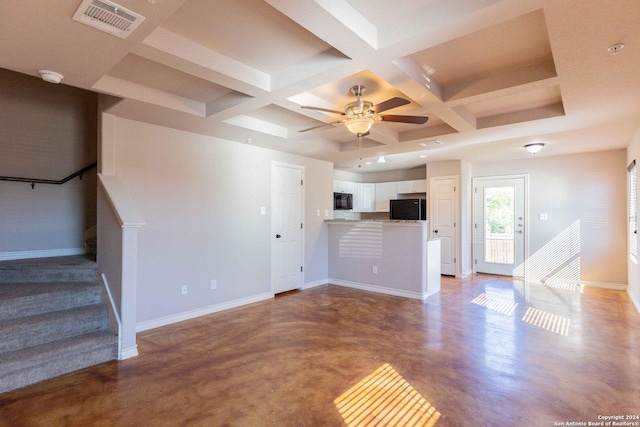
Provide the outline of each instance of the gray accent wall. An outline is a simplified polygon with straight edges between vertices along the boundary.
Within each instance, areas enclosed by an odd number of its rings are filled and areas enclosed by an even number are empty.
[[[0,175],[33,178],[60,180],[94,162],[97,157],[97,94],[61,84],[57,85],[47,83],[35,77],[0,69]],[[37,184],[34,190],[26,183],[0,181],[0,254],[23,252],[33,254],[43,250],[49,253],[84,247],[84,231],[96,224],[96,169],[83,174],[82,181],[77,178],[62,185]]]

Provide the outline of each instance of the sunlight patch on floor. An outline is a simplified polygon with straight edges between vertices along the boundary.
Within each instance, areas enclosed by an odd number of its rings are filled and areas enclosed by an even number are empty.
[[[553,314],[531,307],[529,307],[522,319],[525,322],[561,335],[568,336],[571,320],[567,318]]]
[[[385,363],[335,400],[334,402],[348,427],[381,426],[433,426],[441,414],[414,389],[391,365]]]
[[[488,295],[483,293],[470,302],[482,306],[493,311],[496,311],[504,314],[511,315],[514,311],[518,304],[518,303],[497,297]]]

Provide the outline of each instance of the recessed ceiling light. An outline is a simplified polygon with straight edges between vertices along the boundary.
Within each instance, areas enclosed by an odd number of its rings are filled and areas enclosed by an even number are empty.
[[[428,156],[426,154],[422,154],[417,157],[421,158],[425,158]]]
[[[372,163],[371,161],[368,161],[364,164],[369,165],[373,164]]]
[[[445,144],[441,141],[439,140],[430,140],[432,141],[427,141],[418,143],[419,146],[425,147],[433,145],[441,145]]]
[[[623,43],[617,43],[607,48],[608,52],[609,52],[613,55],[615,55],[617,54],[623,49],[624,45]]]
[[[380,157],[379,155],[378,162],[379,163],[386,163],[386,160],[384,156],[382,154]]]

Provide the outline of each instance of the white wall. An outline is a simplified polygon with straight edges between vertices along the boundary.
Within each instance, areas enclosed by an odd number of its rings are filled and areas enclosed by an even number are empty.
[[[640,268],[637,262],[631,261],[628,256],[624,256],[628,264],[628,292],[636,307],[640,312]],[[634,160],[636,160],[636,164],[640,166],[640,130],[637,131],[627,150],[626,163],[628,165]],[[637,213],[640,206],[640,198],[637,198],[636,203],[637,203],[636,211]],[[627,238],[623,241],[627,242]]]
[[[333,167],[331,163],[148,124],[117,118],[115,125],[115,172],[147,222],[138,232],[138,322],[149,322],[187,312],[271,293],[271,202],[270,181],[272,160],[305,166],[305,283],[327,280],[328,275],[327,258],[327,225],[323,222],[325,209],[332,211]],[[181,285],[188,285],[188,296],[180,296]],[[210,279],[217,279],[217,290],[210,290]],[[260,215],[261,206],[266,207],[267,215]]]
[[[627,285],[626,226],[626,154],[624,150],[610,151],[551,157],[532,157],[527,159],[473,164],[473,177],[529,174],[530,204],[529,238],[530,256],[546,251],[553,246],[553,239],[570,229],[575,224],[579,224],[580,264],[580,279],[591,283]],[[542,222],[539,218],[539,213],[548,213],[548,220]],[[558,253],[549,253],[548,256],[562,256]]]

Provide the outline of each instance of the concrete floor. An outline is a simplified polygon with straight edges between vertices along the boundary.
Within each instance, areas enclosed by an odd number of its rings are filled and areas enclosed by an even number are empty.
[[[625,292],[599,289],[560,289],[492,276],[477,275],[464,279],[443,278],[441,293],[423,302],[329,285],[283,295],[271,300],[140,333],[138,337],[140,357],[108,363],[0,396],[0,426],[314,426],[421,425],[454,426],[555,426],[570,422],[599,422],[599,416],[640,414],[640,316]]]

